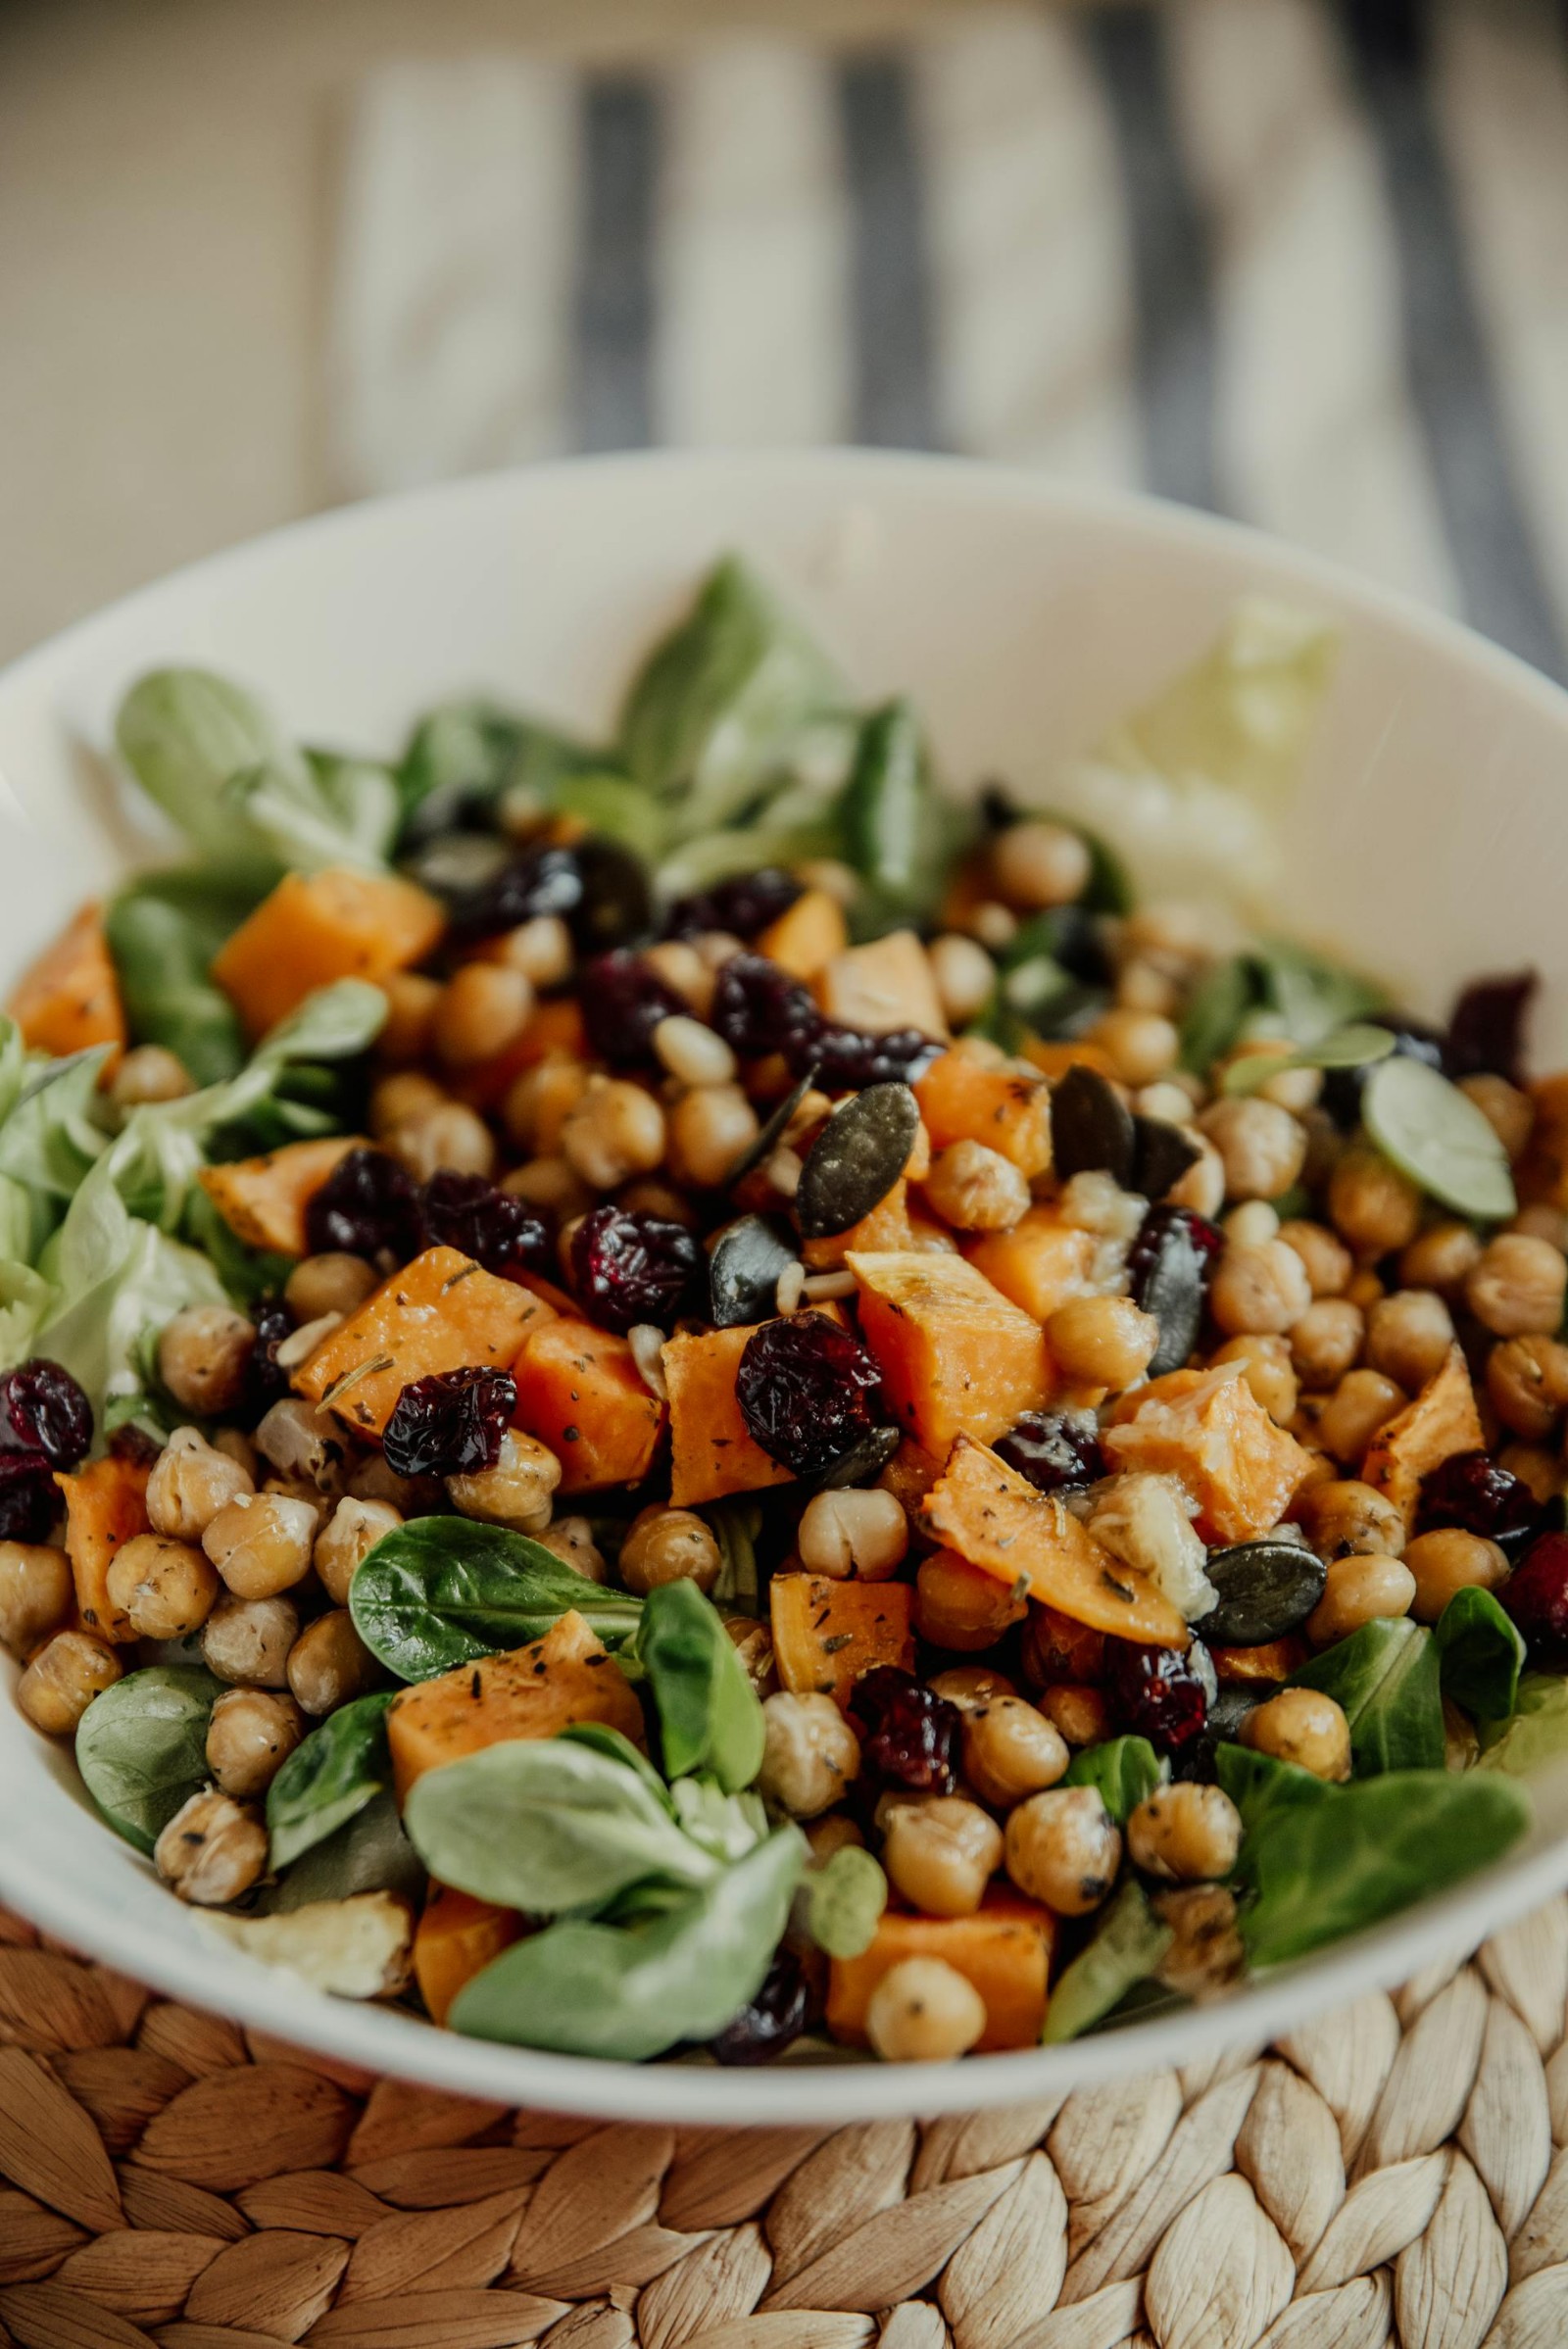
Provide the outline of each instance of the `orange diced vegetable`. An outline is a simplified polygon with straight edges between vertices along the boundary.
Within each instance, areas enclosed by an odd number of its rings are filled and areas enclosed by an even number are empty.
[[[1484,1448],[1486,1442],[1462,1349],[1454,1343],[1444,1363],[1411,1403],[1378,1431],[1366,1454],[1361,1471],[1362,1480],[1384,1493],[1401,1511],[1407,1526],[1413,1523],[1421,1481],[1453,1454]]]
[[[839,954],[820,970],[813,985],[825,1015],[864,1034],[882,1034],[912,1027],[931,1037],[945,1039],[949,1033],[926,953],[915,932],[905,929]]]
[[[1133,1640],[1185,1648],[1190,1637],[1183,1617],[1147,1577],[1129,1568],[1103,1547],[1054,1494],[1042,1493],[984,1445],[962,1437],[956,1444],[943,1477],[927,1496],[922,1511],[926,1530],[972,1564],[1093,1630]]]
[[[1032,1180],[1048,1171],[1052,1163],[1052,1134],[1049,1088],[1043,1080],[983,1064],[959,1047],[942,1055],[916,1080],[914,1091],[935,1150],[969,1139],[999,1152]]]
[[[1150,1388],[1128,1419],[1102,1431],[1102,1446],[1116,1469],[1169,1474],[1176,1477],[1198,1508],[1197,1527],[1207,1543],[1238,1542],[1256,1538],[1279,1522],[1298,1487],[1312,1471],[1313,1456],[1264,1411],[1234,1362],[1203,1372],[1185,1394],[1171,1399]]]
[[[331,1137],[288,1145],[264,1155],[199,1169],[198,1180],[234,1235],[252,1248],[299,1256],[307,1253],[306,1212],[311,1200],[348,1150],[368,1147],[363,1137]]]
[[[986,1233],[964,1249],[969,1261],[1009,1299],[1042,1325],[1061,1304],[1091,1292],[1097,1245],[1094,1234],[1062,1222],[1052,1208],[1031,1208],[1011,1230]]]
[[[770,959],[795,978],[807,982],[813,981],[829,961],[844,952],[848,945],[848,933],[843,908],[825,890],[812,888],[805,891],[788,909],[760,934],[755,951]]]
[[[461,1988],[523,1933],[523,1921],[519,1913],[434,1882],[415,1933],[412,1961],[419,1992],[434,2023],[442,2026]]]
[[[490,1274],[455,1248],[439,1247],[427,1249],[385,1281],[346,1322],[329,1335],[294,1375],[293,1387],[310,1400],[326,1404],[350,1429],[367,1436],[380,1436],[404,1387],[420,1378],[468,1366],[511,1368],[529,1330],[550,1316],[552,1309],[526,1288]]]
[[[1298,1635],[1292,1634],[1259,1645],[1245,1647],[1213,1646],[1209,1652],[1220,1683],[1243,1684],[1258,1683],[1276,1684],[1287,1680],[1307,1661],[1309,1653],[1306,1641]]]
[[[979,1652],[996,1644],[1012,1625],[1025,1619],[1028,1601],[1017,1585],[1009,1586],[948,1547],[929,1551],[917,1568],[915,1619],[920,1636],[937,1647],[956,1652]]]
[[[66,1548],[72,1569],[80,1625],[113,1644],[129,1642],[137,1637],[128,1617],[108,1598],[107,1574],[120,1547],[127,1541],[152,1530],[144,1502],[151,1465],[112,1455],[91,1461],[73,1474],[57,1474],[55,1481],[65,1498],[67,1513]]]
[[[971,1982],[986,2007],[987,2025],[976,2046],[983,2053],[1036,2046],[1042,2034],[1055,1925],[1052,1912],[1006,1887],[990,1888],[979,1911],[968,1917],[937,1918],[899,1912],[884,1913],[870,1946],[857,1958],[831,1960],[826,2019],[831,2034],[844,2044],[866,2045],[865,2016],[873,1991],[893,1966],[913,1956],[940,1958]]]
[[[881,1368],[890,1412],[931,1452],[944,1456],[960,1432],[988,1441],[1050,1400],[1054,1380],[1051,1360],[1042,1328],[963,1258],[944,1253],[911,1250],[907,1252],[850,1252],[847,1262],[858,1285],[861,1330]]]
[[[571,1493],[641,1481],[651,1466],[664,1417],[663,1406],[638,1374],[628,1342],[577,1318],[556,1318],[531,1332],[513,1369],[517,1388],[516,1425],[546,1444],[562,1462],[562,1493]]]
[[[1114,1082],[1120,1082],[1117,1066],[1102,1049],[1085,1040],[1056,1042],[1031,1037],[1024,1044],[1021,1055],[1053,1082],[1057,1081],[1075,1066],[1087,1067]]]
[[[1152,1401],[1172,1403],[1195,1392],[1208,1374],[1203,1369],[1185,1367],[1162,1375],[1145,1385],[1129,1390],[1108,1406],[1103,1425],[1120,1426],[1133,1419],[1144,1406]]]
[[[677,1336],[664,1345],[662,1360],[668,1395],[672,1455],[671,1502],[679,1507],[793,1481],[789,1471],[760,1448],[748,1430],[735,1393],[741,1356],[756,1324]]]
[[[943,1462],[928,1452],[910,1437],[902,1438],[898,1450],[877,1481],[881,1487],[893,1493],[907,1513],[914,1513],[927,1493],[943,1473]]]
[[[330,868],[310,876],[288,873],[221,948],[211,968],[214,977],[234,1002],[251,1036],[263,1036],[318,988],[352,976],[375,982],[421,961],[434,948],[445,926],[445,913],[436,900],[404,878]]]
[[[907,1206],[907,1184],[902,1176],[882,1199],[864,1217],[842,1233],[805,1241],[802,1255],[809,1271],[840,1269],[850,1251],[896,1251],[911,1248],[915,1243]]]
[[[606,1723],[641,1746],[645,1737],[642,1710],[633,1689],[582,1616],[570,1609],[537,1641],[462,1666],[399,1691],[386,1715],[396,1795],[401,1805],[416,1780],[427,1771],[501,1741],[550,1737],[574,1721]]]
[[[776,1573],[771,1579],[769,1593],[774,1661],[782,1688],[794,1694],[830,1693],[841,1706],[847,1705],[857,1680],[876,1666],[890,1665],[913,1672],[912,1589],[904,1583],[844,1581],[799,1573]]]
[[[105,1067],[108,1072],[128,1039],[117,976],[97,905],[83,907],[61,935],[35,958],[13,988],[8,1006],[27,1049],[60,1056],[105,1043],[118,1049]]]

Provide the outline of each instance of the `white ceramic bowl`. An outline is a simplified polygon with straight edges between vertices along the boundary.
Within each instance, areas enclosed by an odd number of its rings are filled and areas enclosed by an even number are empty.
[[[1568,696],[1474,636],[1260,537],[1154,503],[1070,495],[1029,476],[948,462],[844,454],[614,459],[473,480],[308,521],[176,575],[57,637],[0,677],[0,914],[8,973],[82,900],[147,853],[150,835],[99,758],[118,692],[147,664],[205,661],[255,683],[305,737],[390,752],[422,706],[465,688],[486,688],[591,731],[608,725],[631,661],[720,553],[737,548],[774,576],[867,696],[908,688],[929,719],[943,769],[959,785],[1000,774],[1035,786],[1209,642],[1238,594],[1263,588],[1341,619],[1345,650],[1291,831],[1292,914],[1400,983],[1414,1008],[1439,1008],[1460,976],[1533,960],[1548,981],[1536,1026],[1540,1064],[1568,1058],[1568,966],[1561,953],[1561,881],[1568,840]],[[829,2064],[751,2073],[593,2063],[466,2040],[391,2010],[336,2002],[210,1945],[194,1921],[91,1812],[66,1750],[36,1737],[0,1689],[0,1897],[41,1926],[161,1989],[357,2064],[482,2097],[650,2121],[824,2123],[1008,2103],[1270,2035],[1470,1942],[1568,1884],[1568,1789],[1541,1788],[1535,1836],[1505,1862],[1393,1923],[1203,2011],[1054,2049],[935,2068]]]

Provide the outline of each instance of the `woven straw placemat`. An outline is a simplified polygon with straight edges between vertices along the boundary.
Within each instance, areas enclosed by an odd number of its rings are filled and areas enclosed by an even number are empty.
[[[931,2122],[755,2132],[609,2126],[466,2101],[352,2071],[159,1998],[0,1918],[0,2338],[32,2349],[273,2349],[298,2341],[343,2349],[1561,2349],[1568,2338],[1568,1899],[1559,1899],[1474,1953],[1256,2051],[1012,2110]]]

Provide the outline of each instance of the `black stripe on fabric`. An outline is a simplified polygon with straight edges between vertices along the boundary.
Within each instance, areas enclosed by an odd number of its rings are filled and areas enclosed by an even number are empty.
[[[657,95],[650,81],[622,73],[589,76],[581,99],[582,213],[575,295],[576,442],[584,452],[645,447],[653,436],[654,269],[661,128]]]
[[[1085,14],[1083,31],[1114,128],[1124,189],[1133,293],[1136,374],[1141,413],[1145,486],[1161,495],[1211,510],[1222,506],[1216,467],[1215,342],[1208,229],[1180,143],[1171,89],[1166,14],[1161,6],[1141,4],[1097,8]]]
[[[906,67],[895,56],[875,55],[849,59],[839,68],[837,97],[845,175],[850,208],[851,341],[854,438],[864,445],[924,449],[940,446],[921,166]]]
[[[1427,446],[1434,483],[1468,619],[1481,630],[1555,678],[1564,675],[1563,639],[1520,496],[1428,78],[1426,11],[1414,0],[1346,0],[1343,13],[1348,45],[1379,156],[1398,251],[1402,331],[1410,394]]]

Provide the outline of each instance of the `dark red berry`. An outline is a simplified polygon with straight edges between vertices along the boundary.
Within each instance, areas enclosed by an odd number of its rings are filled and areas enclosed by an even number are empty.
[[[446,1245],[470,1257],[494,1274],[512,1278],[530,1271],[549,1277],[556,1270],[551,1235],[541,1216],[521,1200],[501,1191],[480,1176],[442,1169],[425,1184],[422,1201],[425,1245]]]
[[[579,954],[594,954],[647,933],[651,917],[651,897],[646,869],[632,854],[606,839],[587,838],[573,845],[536,844],[520,851],[481,882],[450,893],[450,935],[459,942],[493,936],[544,914],[565,919]]]
[[[1184,1366],[1197,1343],[1213,1269],[1225,1243],[1215,1226],[1191,1209],[1170,1205],[1153,1205],[1144,1217],[1128,1256],[1129,1291],[1136,1303],[1159,1322],[1160,1340],[1148,1370],[1152,1377]]]
[[[1106,1467],[1098,1438],[1094,1413],[1071,1414],[1037,1412],[1027,1414],[997,1440],[994,1448],[1004,1461],[1043,1493],[1091,1484],[1105,1475]]]
[[[834,1462],[875,1425],[873,1402],[881,1379],[877,1363],[858,1339],[822,1314],[808,1311],[763,1323],[753,1333],[741,1356],[735,1391],[748,1429],[761,1448],[798,1476],[814,1476]]]
[[[1421,1532],[1455,1526],[1480,1537],[1501,1542],[1527,1534],[1537,1524],[1541,1509],[1529,1487],[1480,1449],[1451,1455],[1422,1481],[1418,1505],[1417,1530]]]
[[[407,1170],[389,1153],[364,1146],[347,1151],[308,1202],[305,1221],[308,1248],[311,1253],[344,1251],[373,1259],[388,1250],[400,1264],[418,1252],[423,1241],[417,1190]]]
[[[719,883],[711,890],[684,897],[671,906],[665,925],[666,937],[687,938],[714,931],[749,940],[783,914],[803,895],[803,884],[779,868],[765,867]]]
[[[74,1378],[61,1364],[37,1356],[0,1377],[0,1444],[9,1450],[41,1453],[51,1468],[65,1471],[75,1468],[91,1448],[94,1417],[88,1398]]]
[[[471,1474],[494,1466],[516,1405],[516,1388],[510,1371],[470,1366],[422,1378],[403,1388],[382,1435],[386,1463],[400,1476]]]
[[[1107,1641],[1108,1680],[1112,1702],[1126,1729],[1168,1752],[1177,1752],[1200,1735],[1218,1688],[1213,1666],[1204,1644],[1195,1639],[1185,1651],[1113,1639]]]
[[[855,1682],[849,1707],[860,1735],[862,1767],[881,1783],[922,1792],[949,1794],[956,1785],[955,1761],[961,1730],[961,1716],[956,1706],[897,1667],[879,1665]]]
[[[293,1320],[278,1298],[265,1300],[252,1312],[257,1334],[246,1369],[241,1413],[252,1421],[262,1416],[270,1405],[290,1392],[289,1374],[277,1364],[277,1348],[293,1330]]]
[[[710,1024],[732,1050],[748,1058],[787,1051],[801,1038],[814,1038],[822,1029],[821,1015],[809,992],[773,962],[753,953],[734,955],[719,969],[710,1014]]]
[[[793,1074],[800,1076],[814,1068],[816,1082],[827,1092],[860,1090],[883,1083],[911,1083],[944,1048],[918,1030],[908,1029],[871,1036],[835,1023],[821,1022],[814,1028],[803,1027],[788,1038],[783,1049]]]
[[[0,1451],[0,1539],[30,1543],[45,1542],[60,1510],[61,1496],[46,1457],[38,1452]]]
[[[110,1456],[151,1469],[160,1457],[163,1446],[134,1422],[126,1422],[109,1437],[107,1446]]]
[[[623,1335],[637,1324],[652,1324],[668,1329],[695,1290],[703,1259],[700,1244],[686,1227],[668,1219],[606,1204],[591,1211],[579,1223],[570,1243],[571,1272],[578,1296],[591,1318],[606,1328]]]
[[[627,949],[619,949],[587,961],[579,974],[578,995],[588,1038],[595,1052],[613,1066],[633,1066],[651,1058],[653,1032],[665,1017],[689,1014],[689,1005],[639,954]]]
[[[1533,1650],[1553,1653],[1568,1641],[1568,1534],[1549,1533],[1535,1542],[1497,1594],[1502,1605]]]
[[[756,2066],[773,2060],[801,2035],[809,2019],[809,1992],[799,1957],[783,1946],[775,1954],[760,1988],[708,2045],[715,2062],[726,2067]]]
[[[1510,975],[1481,979],[1471,983],[1458,997],[1450,1019],[1446,1057],[1446,1072],[1455,1080],[1478,1073],[1498,1073],[1517,1085],[1523,1081],[1523,1031],[1530,1004],[1540,986],[1539,973],[1529,970]]]

